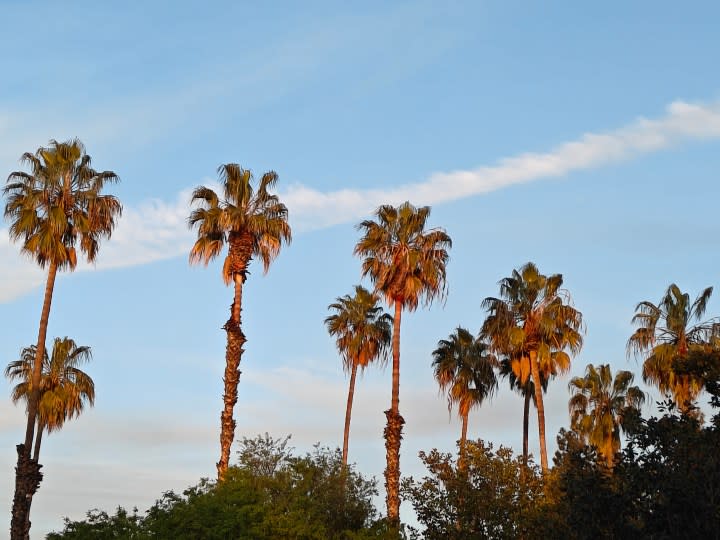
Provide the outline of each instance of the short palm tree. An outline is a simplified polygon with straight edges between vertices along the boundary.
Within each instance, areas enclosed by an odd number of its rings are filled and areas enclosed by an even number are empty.
[[[86,346],[78,346],[71,338],[54,338],[51,356],[44,354],[40,387],[40,398],[38,410],[38,426],[35,440],[33,460],[38,461],[43,431],[50,433],[61,429],[67,420],[77,417],[83,411],[86,404],[94,405],[95,393],[93,380],[77,366],[92,359],[91,349]],[[5,370],[5,376],[11,381],[19,381],[12,391],[11,398],[14,403],[23,401],[28,404],[31,393],[32,370],[36,351],[36,345],[22,349],[20,359],[10,362]]]
[[[671,284],[658,304],[645,301],[639,303],[632,321],[637,327],[627,343],[628,353],[643,358],[643,381],[654,384],[665,396],[671,396],[681,411],[688,413],[703,387],[703,379],[690,373],[682,373],[677,370],[689,357],[692,353],[702,353],[712,334],[715,321],[701,321],[713,291],[712,287],[705,288],[692,303],[689,295],[681,291],[675,284]]]
[[[614,466],[616,456],[620,449],[620,430],[623,426],[624,417],[630,409],[639,410],[645,400],[645,396],[638,386],[631,386],[635,376],[630,372],[621,370],[617,372],[614,378],[608,364],[596,366],[588,365],[584,377],[574,377],[569,384],[569,389],[573,394],[569,402],[569,408],[571,419],[571,427],[582,439],[585,443],[596,447],[610,469]]]
[[[234,437],[236,423],[233,417],[240,374],[239,367],[246,338],[241,328],[242,288],[248,274],[248,266],[254,256],[262,261],[265,274],[283,245],[291,242],[291,233],[287,209],[271,191],[279,178],[273,171],[263,174],[258,185],[254,186],[252,173],[231,162],[218,168],[219,179],[223,189],[222,198],[210,188],[202,186],[193,191],[191,203],[199,205],[190,214],[188,221],[191,228],[198,226],[197,238],[191,250],[189,258],[190,264],[202,263],[206,265],[221,253],[227,243],[228,251],[222,270],[222,276],[226,285],[234,284],[234,297],[230,312],[230,317],[224,326],[227,335],[226,358],[224,381],[223,409],[221,413],[220,459],[217,463],[218,478],[222,479],[229,465],[230,450]]]
[[[59,270],[75,270],[78,258],[78,248],[90,263],[96,261],[101,239],[110,237],[117,218],[121,215],[122,207],[116,196],[102,194],[105,184],[117,182],[119,177],[112,171],[99,172],[91,167],[91,159],[80,140],[74,139],[66,142],[51,141],[48,147],[41,147],[34,153],[24,153],[20,161],[29,167],[29,172],[17,171],[10,174],[3,192],[7,199],[3,214],[10,222],[9,234],[11,239],[22,243],[21,251],[34,259],[40,267],[48,270],[31,379],[32,391],[28,401],[28,415],[24,443],[18,446],[18,464],[16,468],[16,490],[13,505],[11,536],[13,540],[26,537],[29,533],[29,510],[32,498],[40,483],[39,465],[31,460],[33,439],[36,425],[42,367],[50,311],[56,275]]]
[[[387,464],[385,474],[386,499],[388,520],[396,528],[399,524],[399,489],[400,477],[399,458],[403,419],[399,411],[400,355],[400,328],[403,308],[413,312],[422,300],[427,306],[436,298],[446,296],[446,265],[449,259],[448,250],[452,244],[451,239],[443,229],[424,229],[430,213],[430,206],[417,208],[406,202],[397,207],[386,205],[379,207],[375,213],[376,220],[365,220],[357,226],[363,233],[354,250],[355,254],[363,258],[361,275],[370,277],[375,291],[382,294],[389,306],[394,306],[392,352],[392,387],[391,408],[386,411],[387,423],[385,430]]]
[[[392,335],[392,317],[383,311],[382,307],[378,305],[379,297],[357,284],[354,296],[347,295],[337,298],[335,302],[327,307],[335,313],[324,320],[330,335],[336,337],[336,345],[341,354],[345,371],[350,373],[350,379],[345,419],[342,456],[343,465],[347,466],[348,446],[351,416],[356,378],[358,369],[363,370],[371,363],[377,361],[385,362]]]
[[[484,400],[492,396],[497,387],[497,380],[494,369],[497,363],[495,358],[489,351],[488,345],[480,339],[474,337],[466,328],[458,327],[447,339],[439,340],[437,348],[432,352],[434,376],[439,385],[441,393],[447,393],[449,412],[453,405],[457,405],[462,424],[460,443],[460,462],[462,462],[465,452],[469,413],[472,408],[481,406]]]
[[[486,297],[482,305],[489,313],[480,332],[491,344],[492,348],[497,354],[521,359],[527,357],[534,388],[538,419],[541,465],[543,472],[547,471],[548,463],[545,436],[545,420],[542,390],[541,365],[570,366],[570,354],[577,354],[582,346],[582,314],[569,304],[569,294],[561,289],[563,281],[561,274],[546,276],[540,273],[535,265],[529,262],[518,270],[513,270],[512,276],[500,280],[500,298]]]

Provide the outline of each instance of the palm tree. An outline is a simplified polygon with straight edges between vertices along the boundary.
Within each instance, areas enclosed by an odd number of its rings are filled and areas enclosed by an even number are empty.
[[[237,400],[237,390],[240,374],[239,367],[246,338],[241,329],[242,287],[247,277],[249,264],[254,256],[262,261],[265,274],[279,253],[283,243],[289,244],[291,240],[291,230],[288,220],[288,210],[270,190],[275,185],[279,176],[273,171],[263,174],[256,189],[253,184],[253,174],[248,170],[243,169],[237,164],[232,163],[219,166],[218,172],[223,191],[221,199],[212,189],[202,186],[195,189],[190,203],[200,205],[192,211],[188,219],[190,228],[198,226],[197,239],[191,250],[189,258],[190,264],[202,263],[206,265],[221,253],[227,242],[228,249],[221,274],[226,285],[234,283],[234,298],[230,310],[230,317],[223,327],[227,333],[226,362],[224,377],[224,406],[221,414],[220,459],[217,463],[218,478],[222,479],[228,467],[236,423],[233,417],[233,410]]]
[[[43,430],[50,433],[61,429],[66,421],[78,416],[83,411],[85,404],[94,405],[95,393],[93,380],[77,366],[93,358],[88,346],[78,346],[71,338],[54,338],[51,356],[44,354],[40,387],[40,399],[38,409],[38,427],[35,442],[33,460],[38,461]],[[36,345],[22,349],[20,359],[10,362],[5,370],[5,376],[11,381],[19,381],[12,391],[11,396],[13,403],[23,401],[28,404],[31,393],[31,381],[33,364],[36,352]]]
[[[494,370],[496,359],[488,350],[488,345],[480,339],[475,337],[465,328],[457,327],[447,340],[439,340],[437,348],[432,352],[434,376],[439,385],[441,393],[446,392],[448,400],[448,411],[450,412],[453,405],[458,405],[458,414],[463,422],[460,441],[460,464],[462,464],[465,451],[469,413],[472,408],[481,406],[484,400],[492,396],[497,387],[497,380]]]
[[[391,408],[386,411],[387,425],[384,431],[387,463],[385,473],[386,498],[388,519],[394,527],[399,526],[399,480],[400,476],[399,457],[403,420],[399,412],[400,340],[400,327],[403,308],[413,312],[422,300],[428,306],[436,297],[444,298],[446,291],[446,265],[449,259],[448,250],[452,244],[451,239],[443,229],[424,230],[430,211],[430,206],[417,208],[406,202],[397,207],[383,205],[374,212],[378,221],[364,220],[357,228],[364,232],[354,249],[355,254],[363,258],[361,275],[370,277],[376,292],[382,293],[388,305],[394,307],[392,351],[392,387]]]
[[[677,285],[671,284],[658,305],[645,301],[638,303],[632,322],[638,327],[627,342],[628,354],[644,357],[643,368],[643,381],[654,384],[665,396],[671,396],[680,410],[686,413],[692,409],[693,404],[703,387],[703,379],[691,373],[685,373],[678,371],[693,353],[702,354],[713,332],[715,320],[700,322],[713,291],[712,287],[705,288],[691,304],[690,295],[681,292]]]
[[[617,371],[614,380],[608,364],[596,366],[589,364],[584,377],[574,377],[569,384],[569,389],[574,392],[569,402],[569,408],[571,419],[571,427],[585,443],[596,447],[600,455],[604,458],[609,469],[613,468],[616,456],[620,448],[620,430],[623,426],[624,417],[630,409],[639,410],[646,397],[638,386],[631,386],[635,376],[629,371]]]
[[[97,257],[101,239],[110,237],[115,225],[115,220],[121,215],[122,207],[116,196],[102,194],[105,184],[117,182],[119,177],[112,171],[98,172],[91,167],[91,160],[80,140],[75,139],[62,143],[52,140],[48,147],[41,147],[34,153],[24,153],[20,161],[29,167],[30,172],[17,171],[10,174],[3,192],[7,199],[3,214],[10,222],[9,234],[12,241],[22,241],[21,251],[35,260],[41,268],[48,268],[45,291],[32,370],[31,385],[32,391],[28,400],[28,417],[24,443],[18,446],[18,460],[11,532],[12,539],[21,539],[29,536],[29,530],[24,529],[29,523],[28,517],[31,500],[41,481],[40,466],[31,459],[33,438],[37,419],[41,376],[49,316],[56,276],[59,270],[74,270],[77,263],[77,246],[91,264]]]
[[[511,389],[516,391],[522,395],[524,400],[523,417],[523,464],[527,466],[529,455],[529,420],[530,402],[535,403],[535,396],[534,385],[530,373],[529,357],[525,356],[513,357],[509,356],[499,360],[499,375],[507,378]],[[545,369],[541,369],[540,376],[543,392],[546,392],[550,377],[568,370],[570,366],[558,366],[549,362],[544,364]]]
[[[500,298],[487,297],[482,304],[489,314],[480,333],[489,340],[494,351],[501,355],[528,359],[531,377],[534,384],[535,401],[537,409],[542,472],[548,471],[548,464],[545,437],[545,421],[542,391],[541,366],[551,364],[562,366],[570,364],[570,354],[577,354],[582,346],[582,314],[570,305],[570,295],[561,289],[563,281],[561,274],[548,276],[542,275],[531,261],[499,282]]]
[[[348,445],[351,416],[357,370],[363,370],[371,363],[377,360],[385,363],[389,346],[391,341],[392,317],[384,311],[378,304],[379,297],[357,284],[354,297],[347,295],[337,298],[335,303],[329,304],[328,309],[334,310],[334,314],[324,319],[330,336],[336,336],[336,345],[342,356],[344,370],[350,373],[350,379],[345,419],[342,458],[343,465],[347,466]]]

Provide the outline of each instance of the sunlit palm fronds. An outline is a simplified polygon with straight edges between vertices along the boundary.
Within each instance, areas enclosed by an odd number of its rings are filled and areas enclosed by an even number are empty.
[[[620,431],[623,427],[623,419],[630,409],[639,410],[645,400],[645,396],[638,386],[631,386],[635,376],[629,371],[618,371],[613,379],[609,364],[597,366],[587,365],[585,377],[574,377],[569,384],[569,389],[573,394],[569,402],[569,408],[571,420],[571,428],[588,444],[595,446],[606,461],[607,465],[612,468],[616,456],[620,448]]]

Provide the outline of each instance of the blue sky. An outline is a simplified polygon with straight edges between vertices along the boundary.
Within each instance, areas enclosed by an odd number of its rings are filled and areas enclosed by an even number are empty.
[[[279,192],[289,208],[295,238],[264,278],[256,266],[244,292],[244,324],[248,338],[236,412],[238,437],[268,431],[279,436],[290,432],[299,450],[316,443],[340,444],[346,385],[339,359],[323,326],[329,302],[350,291],[360,278],[359,261],[351,256],[358,234],[354,227],[380,203],[432,204],[431,226],[443,226],[453,238],[447,302],[403,318],[401,410],[407,421],[402,451],[403,473],[422,474],[416,451],[435,446],[451,450],[459,432],[431,378],[431,350],[459,324],[476,331],[482,323],[481,299],[497,293],[497,281],[530,259],[545,273],[560,272],[587,324],[586,344],[568,376],[552,384],[547,399],[549,434],[568,424],[566,382],[592,361],[638,372],[639,365],[624,356],[633,308],[642,299],[657,301],[671,281],[693,294],[718,282],[717,172],[720,168],[720,77],[716,69],[718,4],[711,2],[608,2],[592,7],[571,2],[456,2],[276,3],[271,8],[232,3],[129,2],[113,8],[87,3],[0,2],[5,29],[0,39],[0,176],[19,168],[18,157],[54,139],[81,138],[97,168],[115,170],[123,180],[114,190],[126,207],[114,237],[102,247],[97,266],[57,280],[48,336],[69,336],[93,349],[95,359],[87,368],[97,384],[97,405],[43,444],[44,481],[33,505],[34,531],[59,529],[63,514],[79,519],[88,508],[138,504],[142,510],[166,489],[181,489],[213,473],[217,454],[225,321],[232,292],[221,283],[219,266],[188,268],[187,253],[193,237],[185,225],[190,188],[215,181],[218,164],[235,161],[259,173],[273,168],[280,174]],[[0,230],[0,358],[7,363],[36,339],[43,275],[7,241],[7,223]],[[390,389],[389,371],[370,370],[357,387],[350,455],[362,471],[381,479],[384,453],[381,435]],[[503,386],[494,401],[471,415],[470,435],[520,448],[522,401]],[[22,410],[0,400],[0,505],[10,506],[15,445],[22,435]],[[720,314],[720,301],[712,300],[707,315]]]

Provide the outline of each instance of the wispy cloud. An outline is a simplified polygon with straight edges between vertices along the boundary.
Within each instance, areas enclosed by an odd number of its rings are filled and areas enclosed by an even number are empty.
[[[549,152],[539,153],[525,153],[500,160],[497,165],[479,167],[475,169],[433,173],[427,180],[388,189],[355,190],[349,189],[330,192],[321,192],[303,185],[292,186],[283,197],[292,212],[295,227],[301,230],[316,229],[361,218],[381,204],[398,204],[409,199],[419,205],[432,205],[490,192],[509,186],[567,174],[629,159],[641,155],[662,150],[690,140],[720,137],[720,103],[697,104],[675,101],[668,106],[665,115],[657,119],[641,118],[624,127],[605,133],[586,133],[576,140],[563,143]]]
[[[655,119],[641,118],[616,130],[603,133],[588,133],[544,153],[525,153],[500,160],[496,165],[479,167],[475,169],[433,173],[426,180],[385,189],[347,189],[323,192],[301,184],[292,185],[280,195],[290,209],[293,228],[298,233],[362,219],[380,204],[398,204],[406,200],[422,205],[443,203],[512,186],[601,166],[669,148],[690,141],[720,137],[720,103],[696,104],[677,101],[670,104],[662,117]],[[152,200],[126,210],[113,239],[105,246],[97,268],[113,268],[138,265],[186,254],[192,242],[192,235],[186,226],[190,190],[180,191],[174,201]],[[29,262],[18,257],[16,248],[9,243],[6,228],[0,231],[0,256],[4,262],[0,275],[0,301],[8,301],[23,294],[42,282],[42,275]]]

